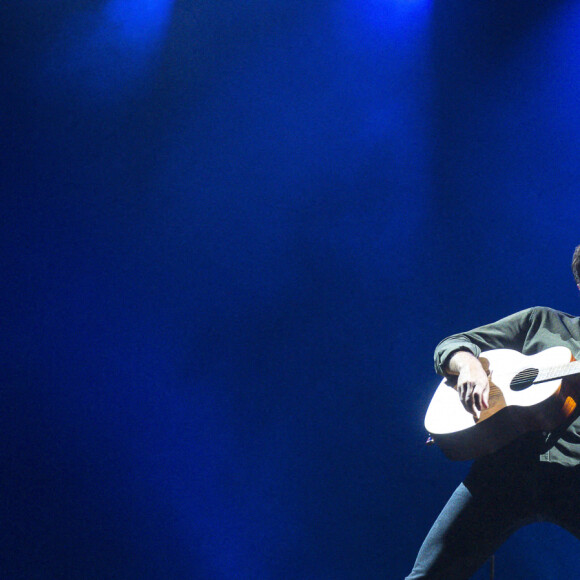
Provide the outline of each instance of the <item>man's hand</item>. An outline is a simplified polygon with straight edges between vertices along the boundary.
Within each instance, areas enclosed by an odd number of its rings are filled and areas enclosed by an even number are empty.
[[[489,381],[488,376],[480,362],[474,355],[466,351],[458,351],[453,354],[448,363],[448,369],[450,373],[458,375],[457,384],[457,390],[462,404],[469,413],[473,414],[475,418],[479,418],[481,411],[489,407]]]

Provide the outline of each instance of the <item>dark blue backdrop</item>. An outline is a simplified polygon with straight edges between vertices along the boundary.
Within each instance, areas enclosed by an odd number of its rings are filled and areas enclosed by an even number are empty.
[[[2,444],[1,577],[11,579],[198,579],[323,580],[403,578],[430,524],[469,465],[448,462],[437,449],[425,448],[422,419],[433,388],[432,349],[441,338],[536,304],[579,313],[580,305],[569,267],[571,252],[580,239],[578,227],[580,8],[572,1],[354,0],[214,2],[186,0],[22,0],[2,5],[2,159],[0,440]],[[578,541],[552,525],[537,525],[519,531],[497,554],[497,578],[566,579],[579,576]]]

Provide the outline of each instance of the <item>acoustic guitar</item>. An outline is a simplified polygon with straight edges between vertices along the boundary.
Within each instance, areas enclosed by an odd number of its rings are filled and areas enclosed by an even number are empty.
[[[478,420],[463,407],[455,387],[456,377],[444,379],[437,388],[428,408],[425,418],[425,426],[431,437],[449,458],[455,460],[468,460],[494,452],[524,434],[533,431],[552,431],[573,416],[580,398],[580,361],[575,360],[570,350],[563,346],[556,346],[534,355],[527,356],[511,349],[497,349],[484,352],[478,357],[488,374],[490,382],[489,408],[483,410]]]

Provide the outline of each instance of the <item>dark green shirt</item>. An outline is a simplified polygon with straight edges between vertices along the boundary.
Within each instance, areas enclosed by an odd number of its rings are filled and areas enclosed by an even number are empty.
[[[492,349],[505,348],[516,350],[526,355],[532,355],[554,346],[565,346],[570,349],[575,359],[580,360],[580,318],[545,307],[534,307],[513,314],[496,322],[476,328],[467,332],[453,335],[440,342],[435,351],[435,370],[443,376],[446,362],[452,353],[458,350],[467,350],[477,356],[483,351]],[[538,459],[570,466],[580,465],[580,416],[560,432],[544,434],[543,445],[537,449]]]

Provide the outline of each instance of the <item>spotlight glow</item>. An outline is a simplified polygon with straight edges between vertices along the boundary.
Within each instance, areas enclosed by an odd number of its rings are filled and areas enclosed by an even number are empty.
[[[172,8],[172,0],[111,0],[107,5],[104,12],[106,20],[112,25],[116,27],[126,40],[135,44],[149,45],[162,39],[165,34]]]
[[[86,10],[68,19],[56,36],[52,47],[45,55],[40,81],[42,94],[49,95],[73,94],[84,101],[114,99],[123,94],[146,74],[166,35],[173,6],[173,0],[110,0],[100,11]]]

